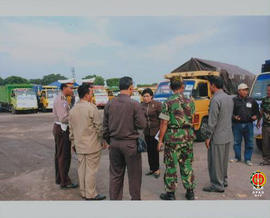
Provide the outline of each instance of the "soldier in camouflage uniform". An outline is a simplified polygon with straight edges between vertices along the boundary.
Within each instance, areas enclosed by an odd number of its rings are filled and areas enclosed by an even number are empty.
[[[175,192],[177,184],[177,165],[179,163],[182,182],[184,187],[187,190],[186,195],[187,200],[194,200],[194,194],[193,190],[195,186],[194,181],[194,176],[192,167],[193,155],[193,142],[195,138],[192,121],[192,117],[195,111],[195,106],[193,100],[187,98],[183,95],[184,85],[180,78],[174,77],[170,82],[170,87],[174,93],[163,105],[163,108],[159,118],[161,119],[161,125],[158,148],[160,151],[163,144],[163,138],[165,143],[164,154],[164,161],[166,169],[165,171],[164,178],[165,189],[166,193],[161,193],[160,198],[164,200],[175,200]]]
[[[261,115],[263,119],[262,134],[263,139],[262,140],[263,159],[263,162],[259,163],[262,165],[270,165],[270,83],[267,87],[267,96],[262,99],[261,108]],[[259,119],[257,125],[259,128],[260,121]]]

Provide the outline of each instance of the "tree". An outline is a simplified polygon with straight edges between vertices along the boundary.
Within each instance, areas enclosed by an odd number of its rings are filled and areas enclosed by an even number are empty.
[[[33,84],[41,85],[43,81],[42,79],[30,79],[29,82]]]
[[[49,85],[49,84],[58,80],[63,80],[68,79],[64,76],[59,74],[48,74],[50,75],[43,76],[42,81],[42,85]]]
[[[114,87],[112,86],[118,87],[119,85],[120,78],[109,78],[111,79],[107,79],[106,82],[107,86],[110,87]]]
[[[3,80],[0,76],[0,85],[4,85],[4,78]]]
[[[104,86],[105,85],[105,81],[103,77],[102,76],[98,76],[94,74],[95,75],[89,75],[83,78],[84,79],[88,79],[95,78],[94,86],[95,85],[100,85]]]
[[[88,75],[82,79],[89,79],[97,77],[94,73],[93,75]]]
[[[154,83],[152,84],[138,84],[137,87],[150,87],[158,85],[156,84],[158,83]]]
[[[105,85],[105,81],[103,77],[101,76],[96,76],[95,80],[94,85],[100,85],[104,86]]]
[[[30,82],[26,79],[21,77],[15,76],[9,76],[11,77],[7,77],[4,81],[4,84],[17,84],[28,83]]]

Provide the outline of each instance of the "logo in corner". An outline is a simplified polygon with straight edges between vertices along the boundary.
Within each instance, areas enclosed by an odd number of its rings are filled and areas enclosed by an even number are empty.
[[[250,181],[253,187],[253,192],[251,193],[253,193],[255,197],[261,197],[264,193],[264,192],[263,188],[266,183],[267,179],[266,180],[266,176],[263,172],[259,171],[256,171],[251,174]]]

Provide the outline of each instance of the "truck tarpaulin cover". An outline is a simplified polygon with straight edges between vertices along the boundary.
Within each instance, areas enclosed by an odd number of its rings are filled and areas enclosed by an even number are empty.
[[[222,79],[223,77],[224,83],[224,90],[228,93],[232,94],[236,94],[237,92],[237,86],[241,83],[246,83],[250,88],[256,76],[252,73],[237,66],[219,62],[206,60],[195,58],[191,58],[191,59],[176,69],[171,72],[172,73],[180,72],[197,71],[216,71],[220,72]]]

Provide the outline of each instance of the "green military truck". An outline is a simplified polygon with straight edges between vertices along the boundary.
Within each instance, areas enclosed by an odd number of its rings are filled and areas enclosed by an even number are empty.
[[[6,110],[7,110],[15,114],[20,111],[27,111],[36,112],[38,111],[38,107],[37,98],[35,93],[33,89],[33,85],[27,84],[6,84],[8,85],[0,86],[0,108]]]

